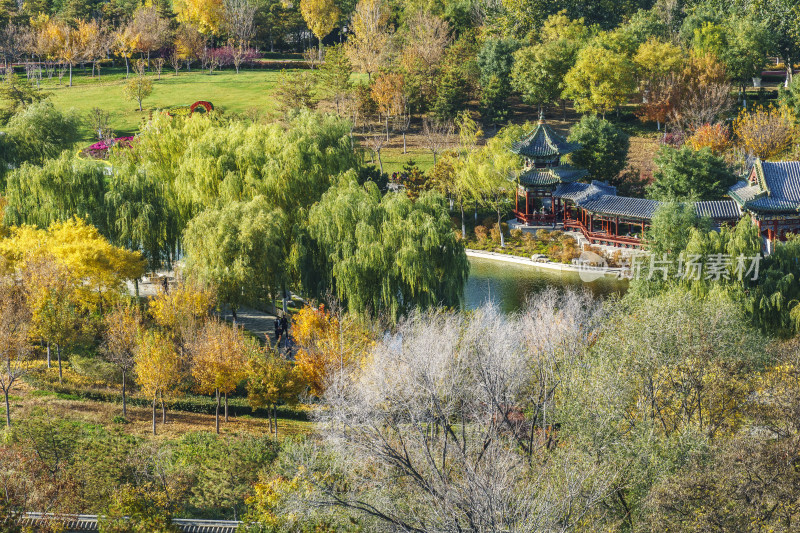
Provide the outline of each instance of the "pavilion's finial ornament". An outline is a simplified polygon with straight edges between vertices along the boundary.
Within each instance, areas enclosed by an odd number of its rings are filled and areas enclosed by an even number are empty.
[[[539,116],[539,124],[543,124],[545,123],[544,110],[542,109],[540,109]]]

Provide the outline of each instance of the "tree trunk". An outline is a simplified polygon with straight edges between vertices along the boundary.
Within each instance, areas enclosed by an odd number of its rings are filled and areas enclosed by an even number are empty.
[[[61,351],[61,349],[60,344],[56,344],[56,348],[58,364],[59,376],[59,384],[62,384],[63,373],[62,372]]]
[[[228,399],[227,392],[225,392],[224,395],[224,417],[226,424],[229,420],[228,415]]]
[[[403,153],[405,154],[407,153],[406,140],[406,131],[403,131],[402,135],[403,137]]]
[[[381,174],[383,174],[383,168],[382,163],[381,152],[379,151],[377,152],[378,158],[379,166]]]
[[[462,197],[460,201],[461,217],[462,235],[462,239],[466,240],[465,218],[464,205],[464,201]]]
[[[50,343],[51,342],[47,341],[47,367],[48,369],[51,368],[51,352]]]
[[[278,435],[278,423],[276,406],[277,405],[273,404],[272,411],[273,411],[274,425],[275,437],[277,441]]]
[[[267,407],[268,419],[268,426],[270,435],[274,434],[273,433],[273,423],[270,406]]]
[[[478,218],[478,204],[477,200],[475,200],[474,219],[477,224]]]
[[[162,424],[166,424],[166,412],[164,400],[163,395],[163,390],[160,394],[160,400],[162,415]]]
[[[218,435],[219,433],[219,422],[220,400],[220,396],[219,389],[216,389],[216,401],[215,424],[215,430]]]
[[[9,391],[6,389],[4,389],[5,406],[6,412],[6,426],[10,428],[11,426],[10,410],[9,397]]]
[[[502,229],[501,216],[501,212],[499,209],[497,213],[498,215],[498,228],[500,235],[500,240],[501,248],[505,247],[504,246],[504,235]]]
[[[322,38],[318,37],[319,46],[318,55],[318,60],[321,62],[323,59],[323,45]]]
[[[129,61],[127,55],[125,56],[126,74],[126,80],[129,76]]]
[[[155,394],[153,399],[152,406],[152,431],[153,435],[156,435],[156,396]]]
[[[122,371],[122,399],[123,413],[123,417],[125,418],[127,417],[126,402],[126,373],[124,369]]]
[[[72,87],[72,65],[70,62],[69,67],[69,87]]]
[[[385,120],[386,130],[386,140],[388,143],[389,139],[389,116],[387,112],[386,114]]]

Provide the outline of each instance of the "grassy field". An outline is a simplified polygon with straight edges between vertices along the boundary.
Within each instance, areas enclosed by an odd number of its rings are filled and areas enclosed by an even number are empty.
[[[191,72],[181,71],[177,77],[173,71],[163,71],[160,81],[153,74],[153,94],[143,102],[144,112],[139,112],[136,102],[124,99],[123,90],[126,81],[124,69],[102,74],[100,79],[78,73],[73,76],[73,87],[66,86],[66,75],[60,85],[55,77],[42,83],[43,89],[52,93],[51,99],[58,108],[65,109],[73,108],[84,115],[94,108],[100,108],[110,112],[110,126],[119,135],[132,135],[137,132],[142,121],[148,119],[150,110],[179,105],[189,105],[198,100],[209,100],[218,108],[228,113],[242,113],[255,108],[264,113],[275,112],[275,102],[271,95],[276,85],[280,72],[275,70],[242,71],[238,74],[231,70],[219,71],[211,75],[195,70]],[[87,125],[84,131],[84,140],[88,143],[94,141],[94,136]]]

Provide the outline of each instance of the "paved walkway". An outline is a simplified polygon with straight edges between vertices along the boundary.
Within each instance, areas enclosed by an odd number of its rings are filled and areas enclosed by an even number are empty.
[[[245,307],[241,307],[237,312],[237,323],[239,324],[259,338],[263,342],[273,344],[275,343],[274,324],[276,317],[274,314],[268,313]],[[139,281],[139,295],[142,297],[153,297],[163,288],[163,278],[166,277],[170,286],[174,281],[173,272],[159,272],[159,275],[151,278],[145,277]],[[232,317],[229,309],[223,308],[223,318],[231,323]],[[135,287],[132,282],[128,282],[128,289],[131,295],[135,294]]]
[[[246,307],[242,307],[237,310],[237,323],[255,335],[264,342],[268,342],[273,345],[275,341],[274,329],[275,315]],[[232,322],[232,315],[229,309],[225,308],[223,316],[226,321]]]

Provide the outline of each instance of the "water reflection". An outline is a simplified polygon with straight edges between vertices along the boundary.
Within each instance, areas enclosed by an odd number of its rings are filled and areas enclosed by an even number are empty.
[[[585,287],[596,296],[603,296],[614,293],[623,293],[627,288],[627,282],[609,278],[602,278],[590,283],[584,283],[576,273],[543,270],[524,265],[477,258],[469,258],[471,268],[470,275],[465,287],[465,308],[475,309],[487,301],[495,302],[503,312],[513,312],[518,310],[524,305],[528,298],[550,287],[580,289]]]

